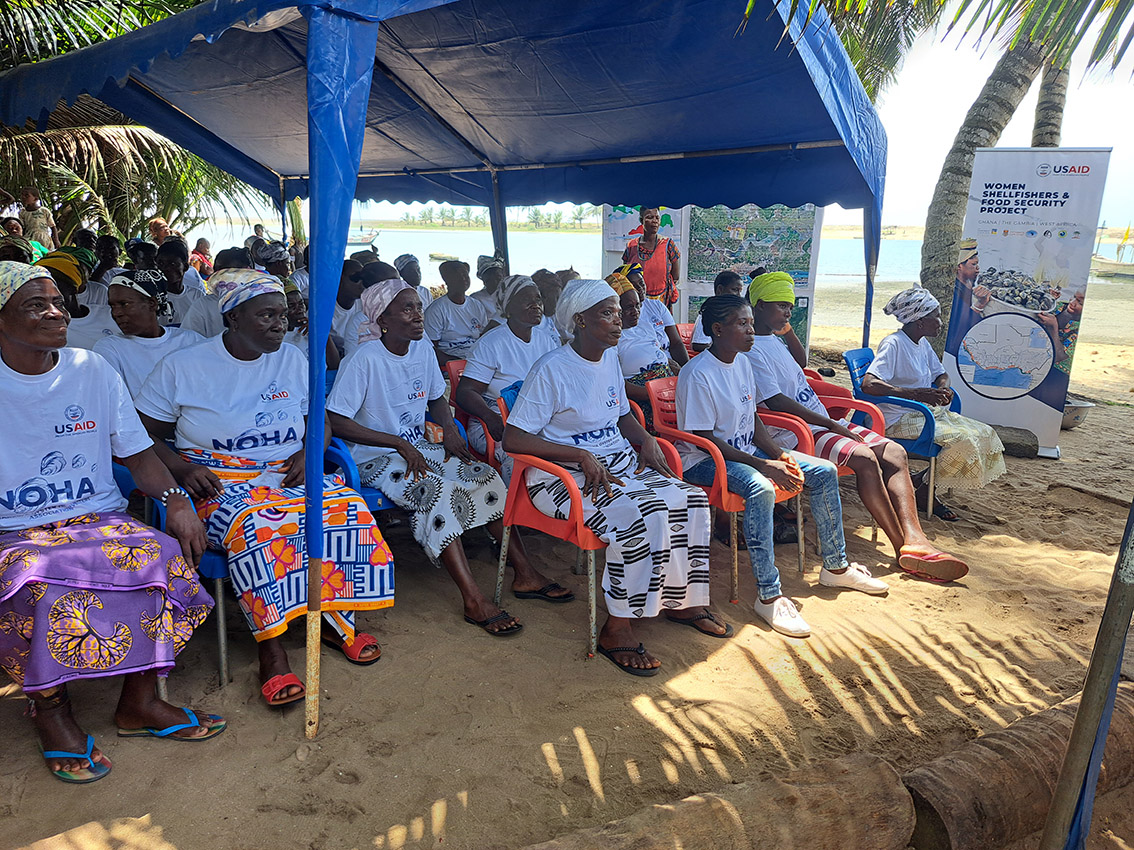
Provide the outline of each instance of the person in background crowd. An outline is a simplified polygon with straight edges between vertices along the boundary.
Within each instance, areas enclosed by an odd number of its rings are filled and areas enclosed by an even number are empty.
[[[885,594],[889,588],[864,567],[847,559],[836,465],[796,452],[783,452],[756,415],[751,364],[743,355],[755,342],[751,307],[745,298],[723,294],[706,300],[701,312],[712,337],[711,349],[682,369],[677,386],[676,400],[678,428],[713,442],[725,460],[729,490],[744,496],[743,531],[758,591],[754,612],[775,630],[793,637],[807,637],[811,630],[791,601],[783,596],[773,548],[773,510],[777,489],[793,496],[806,486],[824,563],[818,581],[824,587],[854,589],[873,595]],[[678,441],[686,481],[707,487],[713,483],[717,465],[702,448]]]
[[[365,316],[360,349],[343,363],[326,404],[335,435],[350,442],[362,482],[376,488],[410,512],[412,534],[431,559],[442,563],[461,593],[465,620],[493,636],[513,636],[522,630],[520,622],[484,597],[471,572],[460,536],[466,531],[483,526],[500,542],[506,492],[504,484],[490,467],[474,460],[457,429],[444,395],[445,383],[424,334],[423,312],[415,289],[397,278],[370,286],[361,297]],[[570,601],[572,595],[536,571],[528,561],[521,539],[514,535],[507,554],[515,572],[513,591],[519,598],[539,598],[552,602]],[[424,438],[427,411],[443,433],[443,444],[433,443]]]
[[[31,258],[30,262],[36,261],[48,253],[48,249],[37,241],[30,240],[25,237],[22,222],[17,218],[7,218],[0,221],[0,227],[9,237],[23,240]]]
[[[59,253],[69,254],[78,262],[86,284],[78,297],[79,303],[89,305],[93,304],[102,305],[107,305],[107,287],[92,276],[98,265],[96,254],[92,250],[74,245],[68,245],[59,249]]]
[[[292,262],[290,253],[285,245],[278,241],[258,243],[257,250],[253,257],[254,261],[268,273],[276,277],[282,282],[286,281],[290,276],[292,271]]]
[[[310,285],[310,271],[309,267],[310,257],[310,244],[303,248],[300,259],[300,264],[291,275],[291,279],[298,289],[301,296],[306,302]]]
[[[598,651],[622,671],[635,676],[655,676],[661,664],[636,637],[633,622],[665,612],[668,619],[711,636],[729,638],[733,629],[709,612],[710,513],[704,490],[680,480],[669,467],[657,439],[645,432],[630,411],[615,350],[621,325],[617,294],[604,281],[578,280],[566,287],[558,305],[556,323],[573,331],[573,341],[543,356],[531,369],[508,418],[503,440],[507,452],[533,455],[564,466],[581,488],[584,523],[608,545],[602,584],[609,616],[599,635]],[[531,468],[525,482],[535,507],[549,516],[564,518],[568,492],[559,477]]]
[[[47,769],[63,783],[86,784],[106,777],[112,765],[72,715],[68,683],[123,674],[122,690],[113,717],[119,736],[201,741],[220,735],[226,724],[222,717],[177,707],[156,698],[156,685],[214,605],[194,571],[206,540],[189,501],[157,458],[120,379],[102,358],[67,347],[67,309],[46,268],[0,261],[0,433],[19,436],[20,451],[9,451],[0,469],[0,492],[14,493],[12,504],[0,505],[0,661],[0,666],[33,703],[28,715],[37,731]],[[112,474],[112,458],[128,467],[139,490],[167,506],[169,536],[137,523],[130,515]],[[51,424],[81,418],[89,427],[68,435],[63,447]]]
[[[165,324],[181,324],[195,303],[205,298],[203,289],[189,288],[185,283],[185,276],[189,266],[189,257],[186,243],[179,238],[168,238],[158,248],[155,262],[158,270],[165,276],[165,290],[171,310],[171,314]]]
[[[72,235],[70,242],[71,245],[88,250],[93,252],[96,246],[97,235],[94,231],[87,228],[78,228]]]
[[[670,310],[658,300],[647,297],[645,281],[642,268],[638,263],[621,265],[615,272],[626,277],[635,288],[639,297],[640,323],[647,327],[652,327],[658,338],[659,346],[680,366],[688,362],[688,354]]]
[[[949,410],[954,392],[949,388],[949,377],[929,340],[941,333],[940,304],[927,289],[915,287],[896,294],[884,307],[884,312],[895,317],[903,326],[900,330],[885,337],[879,345],[877,353],[862,380],[862,392],[868,395],[900,397],[930,405],[935,423],[934,443],[942,447],[936,462],[936,483],[940,489],[982,488],[1006,472],[1002,442],[992,427]],[[895,405],[878,403],[886,420],[886,435],[895,439],[917,439],[924,423],[924,414]],[[959,515],[936,498],[932,514],[945,521],[958,521]],[[920,507],[924,509],[928,503],[928,475],[920,478],[917,494]]]
[[[422,271],[417,257],[411,254],[403,254],[395,259],[393,265],[401,279],[414,286],[423,304],[423,308],[427,308],[434,299],[429,289],[422,284]]]
[[[459,406],[477,419],[471,419],[467,430],[469,445],[485,457],[487,450],[483,421],[496,443],[496,459],[501,465],[501,474],[505,481],[510,481],[512,461],[501,445],[504,427],[496,402],[502,390],[524,379],[530,369],[540,357],[559,346],[558,333],[553,337],[540,332],[544,315],[541,291],[532,277],[513,275],[504,279],[497,291],[505,324],[486,332],[473,346],[461,379],[451,391]]]
[[[305,686],[291,670],[280,638],[294,618],[303,616],[307,608],[307,563],[303,528],[305,451],[324,452],[326,445],[306,446],[307,362],[293,346],[283,346],[287,309],[282,284],[272,276],[250,270],[227,270],[213,275],[227,329],[223,335],[163,358],[148,378],[135,402],[143,423],[155,439],[158,453],[177,481],[195,499],[210,543],[226,552],[234,591],[258,644],[261,692],[269,707],[301,700]],[[393,605],[393,558],[362,498],[334,476],[323,477],[325,551],[337,557],[324,561],[322,583],[325,639],[355,664],[374,664],[382,655],[374,637],[355,631],[354,612]],[[173,437],[176,451],[164,442]]]
[[[476,275],[483,282],[483,288],[469,296],[473,300],[479,302],[484,309],[491,323],[502,324],[504,319],[497,310],[496,292],[506,273],[504,261],[500,257],[483,255],[478,257]]]
[[[156,269],[156,263],[157,245],[136,237],[126,241],[125,252],[131,264],[133,269]]]
[[[559,282],[561,292],[569,282],[580,278],[580,274],[572,268],[557,271],[555,274]]]
[[[671,360],[667,352],[662,348],[658,336],[653,328],[640,321],[640,304],[638,292],[624,275],[613,273],[605,280],[619,296],[619,304],[621,312],[621,331],[617,344],[618,359],[624,380],[626,396],[638,404],[644,415],[646,430],[654,434],[652,409],[645,386],[648,381],[660,378],[677,376],[680,366]]]
[[[623,264],[641,264],[645,281],[647,299],[658,299],[669,310],[678,299],[678,283],[680,276],[680,253],[672,239],[657,236],[661,221],[660,208],[640,207],[639,216],[643,231],[642,235],[630,241],[622,256]]]
[[[29,264],[33,262],[34,251],[31,244],[21,236],[10,234],[0,238],[0,261],[11,261]]]
[[[284,343],[292,345],[300,349],[307,358],[309,353],[307,305],[293,281],[289,279],[283,286],[288,310],[288,330],[284,337]],[[341,360],[339,352],[332,339],[328,338],[325,354],[326,369],[330,371],[337,370]]]
[[[546,269],[539,269],[530,276],[539,289],[543,304],[543,319],[539,329],[547,333],[557,346],[570,341],[563,334],[555,323],[554,318],[555,308],[563,288],[556,274]]]
[[[381,282],[401,279],[395,267],[381,261],[375,261],[364,266],[357,274],[357,281],[363,287],[362,291]],[[359,347],[361,330],[366,320],[365,313],[361,310],[361,301],[356,308],[350,314],[343,329],[343,356],[349,356]]]
[[[359,313],[358,300],[364,288],[361,275],[363,267],[355,260],[348,259],[343,262],[330,331],[331,337],[340,350],[344,349],[348,323]]]
[[[25,187],[20,190],[20,197],[23,207],[19,214],[25,238],[32,242],[38,242],[49,251],[57,249],[60,245],[56,225],[51,212],[42,204],[39,191],[34,187]]]
[[[117,237],[109,234],[103,234],[97,238],[94,250],[97,264],[90,276],[91,282],[95,281],[108,286],[115,273],[126,270],[120,264],[122,249],[121,244]]]
[[[860,425],[830,419],[826,408],[807,381],[800,364],[807,358],[789,326],[795,301],[792,277],[784,272],[770,272],[752,279],[748,297],[752,304],[756,339],[747,356],[751,359],[757,403],[777,411],[799,417],[810,425],[815,438],[815,456],[842,466],[849,466],[855,473],[856,486],[861,500],[893,545],[901,569],[921,578],[942,582],[957,580],[968,572],[968,566],[958,558],[936,548],[926,536],[918,519],[916,498],[905,451],[898,444]],[[781,432],[774,437],[781,444],[789,437]]]
[[[424,318],[425,334],[433,344],[439,363],[443,364],[454,359],[466,359],[474,344],[486,330],[490,322],[488,311],[480,300],[475,300],[467,295],[470,282],[468,262],[450,260],[441,263],[439,270],[447,288],[446,294],[432,302],[425,311]]]
[[[352,253],[348,258],[363,266],[379,260],[379,256],[377,250],[372,247]]]
[[[74,256],[58,251],[45,256],[35,264],[47,270],[60,293],[70,318],[67,330],[67,347],[91,349],[101,337],[114,335],[118,329],[111,316],[109,307],[104,305],[83,305],[78,302],[77,296],[87,284],[85,273]]]
[[[738,297],[744,297],[745,287],[743,279],[739,274],[731,270],[726,270],[719,273],[714,280],[714,295],[732,295]],[[712,344],[712,339],[705,331],[699,314],[693,328],[692,345],[694,351],[699,352],[706,350]]]
[[[190,255],[190,266],[195,269],[202,278],[206,278],[213,273],[213,268],[211,250],[211,245],[208,239],[202,237],[197,240],[193,249]]]
[[[213,276],[210,276],[210,290],[205,297],[197,300],[189,309],[181,324],[183,328],[193,331],[208,339],[224,332],[224,323],[219,306],[220,295],[213,285]],[[252,262],[246,249],[234,246],[218,252],[214,264],[214,276],[222,271],[233,269],[252,269]]]
[[[156,246],[160,246],[168,237],[172,235],[172,230],[166,219],[159,217],[155,217],[148,222],[147,227],[149,233],[150,239]]]
[[[105,358],[123,379],[132,399],[137,397],[146,379],[158,362],[171,353],[204,342],[204,338],[195,332],[177,327],[163,327],[159,320],[166,294],[160,287],[150,280],[136,281],[134,272],[125,272],[112,279],[109,289],[109,307],[120,334],[101,338],[94,344],[93,351]]]
[[[264,226],[258,223],[254,225],[254,237],[261,239],[266,239]]]

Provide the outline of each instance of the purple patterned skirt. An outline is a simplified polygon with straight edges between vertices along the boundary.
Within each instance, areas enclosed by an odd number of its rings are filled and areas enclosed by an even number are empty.
[[[0,667],[28,692],[40,692],[73,680],[157,670],[167,672],[193,632],[210,611],[214,603],[182,556],[178,542],[120,512],[87,515],[0,535]]]

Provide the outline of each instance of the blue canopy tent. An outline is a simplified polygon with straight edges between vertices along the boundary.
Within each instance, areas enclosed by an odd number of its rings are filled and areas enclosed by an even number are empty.
[[[713,0],[593,0],[585,3],[496,0],[214,0],[120,38],[0,76],[0,121],[7,125],[45,119],[57,105],[87,93],[278,199],[310,196],[312,259],[309,445],[323,437],[324,355],[353,198],[488,205],[496,247],[507,255],[504,207],[551,201],[641,203],[653,206],[834,203],[864,210],[866,288],[863,344],[867,343],[885,171],[886,135],[841,45],[820,9],[807,27],[804,3],[783,38],[788,3],[766,0],[740,38],[732,35],[744,5]],[[312,580],[308,641],[318,650],[319,561],[322,556],[320,494],[309,487],[306,529]],[[309,686],[308,733],[317,727],[318,667]],[[321,457],[307,455],[307,481],[321,479]]]

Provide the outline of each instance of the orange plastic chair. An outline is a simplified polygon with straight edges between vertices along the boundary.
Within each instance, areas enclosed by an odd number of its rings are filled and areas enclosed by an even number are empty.
[[[693,350],[692,340],[694,332],[695,323],[677,323],[676,327],[685,346],[688,356],[691,358],[700,352]]]
[[[480,423],[486,437],[486,450],[483,455],[469,444],[469,450],[475,457],[491,466],[499,473],[501,465],[496,456],[496,442],[489,431],[485,422],[479,418],[470,414],[458,405],[456,399],[456,391],[464,370],[467,364],[467,360],[449,360],[444,365],[444,370],[450,386],[449,401],[455,419],[460,422],[467,432],[470,420],[475,420]]]
[[[712,441],[678,429],[675,398],[676,394],[677,377],[653,379],[646,384],[655,413],[655,425],[659,433],[672,439],[685,441],[708,452],[715,465],[715,477],[712,485],[705,488],[711,505],[732,515],[743,512],[746,500],[728,490],[725,461],[719,449]],[[765,411],[757,411],[763,423],[792,431],[796,435],[801,451],[814,450],[809,428],[799,419]],[[797,534],[797,568],[801,574],[804,570],[804,540],[802,524],[802,493],[793,497],[777,492],[776,503],[795,499]],[[730,519],[730,545],[732,556],[731,602],[737,603],[739,599],[737,517],[733,515]]]
[[[586,566],[588,587],[589,637],[587,657],[594,657],[597,646],[597,593],[595,552],[607,545],[585,525],[583,518],[582,494],[573,477],[560,465],[534,456],[508,452],[514,463],[506,501],[494,602],[500,606],[511,528],[515,525],[537,530],[575,545],[586,554]],[[556,476],[566,487],[570,499],[567,519],[557,519],[541,512],[531,500],[525,481],[527,468],[538,469]],[[675,447],[665,440],[658,441],[672,470],[681,477],[681,463]],[[507,422],[508,406],[502,397],[496,400],[503,419]]]

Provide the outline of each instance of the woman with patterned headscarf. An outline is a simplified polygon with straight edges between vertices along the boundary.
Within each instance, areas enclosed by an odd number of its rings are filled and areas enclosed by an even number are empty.
[[[660,347],[680,366],[688,362],[688,353],[669,308],[657,299],[646,297],[646,286],[642,266],[638,263],[628,263],[617,268],[613,274],[624,276],[632,284],[638,295],[640,316],[639,323],[644,327],[651,327],[658,337]]]
[[[296,347],[283,344],[288,312],[282,284],[274,277],[252,269],[234,269],[215,273],[212,279],[227,328],[223,335],[165,357],[147,378],[135,404],[173,476],[191,495],[205,524],[210,545],[225,552],[233,589],[258,644],[261,693],[270,707],[303,699],[305,686],[291,670],[280,639],[293,619],[306,615],[308,582],[304,521],[304,460],[307,449],[322,454],[326,446],[306,446],[308,364]],[[323,641],[341,651],[352,664],[369,665],[381,655],[376,639],[355,629],[355,612],[393,605],[393,558],[362,498],[331,474],[323,479],[324,552],[322,583]]]
[[[457,428],[444,395],[445,383],[428,339],[424,337],[423,309],[415,288],[400,279],[386,279],[367,288],[361,296],[361,308],[367,319],[360,332],[361,346],[343,362],[326,405],[335,435],[350,442],[361,480],[410,512],[411,533],[433,562],[444,566],[461,593],[465,621],[495,637],[517,635],[523,628],[519,621],[484,597],[473,576],[460,538],[464,532],[483,526],[500,541],[506,492],[503,482],[489,465],[475,461]],[[551,602],[568,602],[571,596],[532,568],[519,539],[514,537],[507,553],[515,571],[513,591],[520,598],[542,598]],[[427,438],[427,413],[440,433],[440,443]]]
[[[641,303],[637,290],[625,276],[616,272],[608,276],[605,280],[618,295],[622,321],[622,331],[617,344],[618,359],[625,382],[625,389],[628,397],[639,405],[643,412],[647,431],[654,433],[653,416],[646,385],[651,380],[676,376],[681,366],[670,359],[653,328],[641,321]]]
[[[1002,442],[992,427],[949,410],[953,394],[946,371],[929,341],[939,334],[942,326],[939,301],[927,290],[917,286],[896,294],[883,309],[901,323],[902,328],[884,338],[862,381],[862,391],[869,395],[898,397],[928,405],[935,421],[934,443],[942,447],[936,461],[936,482],[943,489],[982,488],[1006,472]],[[924,413],[893,404],[879,403],[886,420],[886,435],[896,439],[917,439],[924,425]],[[950,523],[960,517],[945,504],[935,499],[933,515]],[[923,510],[928,500],[928,482],[923,475],[918,488],[918,499]]]
[[[0,454],[0,545],[0,666],[26,695],[47,767],[56,778],[69,783],[93,783],[111,771],[111,764],[72,716],[68,685],[75,681],[123,675],[121,695],[113,716],[120,736],[202,741],[222,733],[226,722],[217,716],[171,705],[154,696],[158,676],[168,674],[181,650],[214,605],[193,570],[205,546],[205,535],[188,499],[156,455],[121,379],[100,356],[66,346],[68,317],[63,298],[46,268],[0,260],[0,433],[20,436],[5,441]],[[111,471],[116,458],[130,470],[137,488],[166,506],[169,537],[133,520]]]

